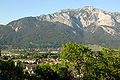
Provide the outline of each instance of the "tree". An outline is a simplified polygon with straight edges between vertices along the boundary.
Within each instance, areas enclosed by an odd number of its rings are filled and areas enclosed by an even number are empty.
[[[120,79],[120,68],[119,64],[120,66],[119,62],[120,64],[120,59],[118,55],[119,53],[116,52],[112,49],[108,48],[104,48],[100,53],[101,55],[97,58],[102,62],[99,64],[103,63],[104,67],[103,68],[103,72],[105,72],[101,74],[105,76],[101,76],[105,79],[108,79],[111,80],[109,79],[113,80],[111,79],[116,80]]]
[[[40,80],[71,80],[71,77],[67,67],[63,65],[53,64],[41,64],[37,66],[35,70],[36,76],[38,76]]]
[[[36,76],[38,76],[40,80],[59,80],[60,79],[57,73],[52,70],[50,65],[48,64],[41,64],[37,66],[35,70]]]
[[[51,64],[51,69],[58,74],[58,75],[60,79],[61,80],[71,80],[72,78],[70,74],[70,71],[68,71],[68,67],[64,65],[60,64],[59,65],[57,64],[53,64],[52,66]]]
[[[85,79],[92,80],[90,79],[94,80],[116,80],[120,79],[120,59],[118,55],[115,54],[117,54],[113,49],[105,48],[101,51],[98,51],[96,56],[95,54],[92,60],[91,65],[92,66],[88,66],[88,69],[87,74],[84,75],[86,76]]]
[[[8,61],[4,61],[0,60],[0,80],[24,80],[24,77],[23,74],[24,76],[23,72],[23,68],[22,68],[19,66],[15,66],[13,61],[10,59]]]
[[[61,54],[60,52],[60,54],[61,58],[68,62],[69,62],[70,65],[74,66],[74,69],[77,70],[78,74],[80,77],[84,77],[84,74],[87,72],[85,72],[89,62],[90,62],[92,56],[92,52],[89,48],[78,43],[70,43],[70,42],[61,46],[63,47]]]

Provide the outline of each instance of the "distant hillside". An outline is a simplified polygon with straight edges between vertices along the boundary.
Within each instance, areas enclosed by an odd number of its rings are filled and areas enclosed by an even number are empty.
[[[35,47],[58,47],[62,44],[69,42],[76,42],[84,44],[94,44],[103,46],[108,47],[115,48],[120,47],[120,13],[114,12],[108,12],[103,10],[97,9],[93,7],[82,7],[84,8],[76,9],[68,9],[62,10],[58,12],[51,14],[46,15],[42,15],[35,17],[27,17],[17,20],[11,22],[6,25],[1,25],[0,28],[0,44],[3,45],[11,45],[14,47],[28,48]]]
[[[62,24],[58,22],[52,23],[53,22],[40,21],[34,20],[34,21],[31,25],[31,22],[25,22],[23,19],[23,23],[19,26],[23,26],[17,30],[18,29],[13,30],[13,27],[9,26],[10,29],[5,29],[9,27],[7,26],[5,26],[3,27],[5,32],[0,34],[3,35],[3,36],[0,42],[7,45],[12,45],[18,47],[24,47],[22,48],[27,47],[57,47],[61,46],[61,44],[69,42],[79,42],[81,41],[79,37],[82,35],[76,35],[72,32],[73,30],[72,28],[64,24]],[[29,18],[30,21],[33,18]],[[1,29],[0,29],[1,32],[3,30]],[[8,35],[8,39],[7,37]],[[27,19],[28,21],[28,18]],[[9,33],[10,32],[12,33]]]

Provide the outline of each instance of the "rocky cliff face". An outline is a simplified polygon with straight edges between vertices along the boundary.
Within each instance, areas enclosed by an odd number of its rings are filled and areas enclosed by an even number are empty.
[[[37,16],[36,19],[42,21],[58,22],[65,24],[71,27],[78,27],[78,29],[82,29],[87,30],[91,32],[95,32],[96,28],[100,27],[106,32],[112,35],[115,35],[120,34],[120,32],[115,30],[116,27],[117,29],[120,25],[120,13],[112,12],[108,12],[98,9],[97,9],[93,7],[82,7],[84,8],[76,9],[68,9],[62,10],[52,14]],[[90,29],[86,29],[89,28],[91,26],[95,26],[97,27]]]

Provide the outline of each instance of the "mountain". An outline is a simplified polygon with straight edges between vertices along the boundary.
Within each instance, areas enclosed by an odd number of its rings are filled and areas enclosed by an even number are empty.
[[[0,25],[0,44],[5,45],[11,45],[15,47],[58,47],[62,44],[64,43],[71,42],[76,42],[84,44],[95,44],[107,47],[115,48],[120,47],[120,13],[116,12],[109,12],[99,9],[94,8],[94,7],[87,6],[79,9],[69,9],[61,10],[57,12],[52,14],[42,15],[34,17],[27,17],[17,20],[11,22],[6,25]]]
[[[16,47],[20,47],[24,48],[25,46],[25,48],[30,47],[59,47],[61,44],[66,43],[70,41],[75,42],[80,42],[80,38],[78,37],[81,35],[74,35],[74,33],[70,33],[73,31],[72,28],[64,24],[57,22],[54,23],[46,21],[39,21],[34,18],[30,18],[32,17],[28,18],[25,18],[14,22],[21,23],[19,24],[20,25],[14,24],[18,26],[17,27],[15,26],[9,26],[11,25],[7,26],[8,27],[9,27],[8,31],[5,29],[4,30],[7,35],[8,33],[8,35],[3,36],[3,37],[0,42],[3,43],[9,43],[6,45],[12,45]],[[7,39],[6,36],[12,37],[11,38],[13,39]],[[9,32],[10,32],[14,33],[12,34],[14,35],[10,34],[10,36],[9,36]],[[5,26],[2,27],[5,28],[7,27]],[[0,29],[1,32],[3,30],[1,29]],[[6,41],[6,42],[3,41],[7,40]],[[14,31],[11,31],[12,30]]]
[[[86,30],[93,33],[96,32],[96,28],[101,28],[106,32],[111,35],[116,35],[114,36],[118,35],[119,37],[120,32],[115,30],[117,28],[119,28],[120,24],[120,13],[112,12],[108,12],[98,9],[97,9],[93,7],[82,7],[84,8],[76,9],[70,9],[62,10],[53,14],[43,15],[37,17],[35,18],[41,21],[45,21],[56,22],[58,21],[59,22],[75,28]],[[95,26],[96,27],[91,27],[91,26]]]

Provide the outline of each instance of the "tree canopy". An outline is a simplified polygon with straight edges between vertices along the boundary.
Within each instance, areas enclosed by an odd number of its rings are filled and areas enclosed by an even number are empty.
[[[68,43],[61,46],[63,47],[62,51],[60,55],[63,60],[68,64],[70,64],[68,65],[73,67],[71,68],[75,71],[77,71],[77,74],[76,75],[80,76],[78,77],[84,80],[112,80],[116,80],[120,79],[120,54],[119,52],[115,52],[113,49],[105,48],[101,51],[95,52],[91,51],[89,48],[82,45],[78,43]]]

